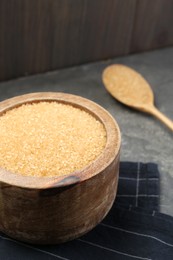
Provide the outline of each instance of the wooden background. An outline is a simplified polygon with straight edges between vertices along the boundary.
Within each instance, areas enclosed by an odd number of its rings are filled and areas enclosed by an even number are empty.
[[[80,0],[0,0],[0,81],[18,77],[57,69],[61,68],[114,57],[173,45],[173,0]]]

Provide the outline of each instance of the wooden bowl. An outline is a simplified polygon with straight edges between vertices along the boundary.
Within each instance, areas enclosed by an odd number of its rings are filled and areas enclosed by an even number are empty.
[[[115,199],[117,188],[119,169],[119,155],[121,138],[119,128],[117,124],[110,114],[103,108],[91,101],[81,97],[62,93],[42,92],[44,93],[35,93],[23,95],[6,100],[0,103],[0,117],[4,112],[27,103],[34,103],[44,101],[55,101],[74,106],[84,110],[88,112],[101,121],[106,130],[107,138],[106,145],[102,152],[95,161],[81,170],[65,176],[57,177],[36,177],[24,176],[7,171],[1,168],[0,171],[0,230],[13,238],[30,243],[41,244],[54,244],[64,242],[79,237],[93,228],[102,220],[109,211]]]

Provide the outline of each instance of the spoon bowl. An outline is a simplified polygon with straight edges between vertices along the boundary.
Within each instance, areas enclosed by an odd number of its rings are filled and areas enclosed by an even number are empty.
[[[170,129],[173,131],[173,122],[160,112],[154,105],[154,96],[150,86],[147,81],[143,78],[141,74],[130,68],[123,65],[118,64],[112,65],[107,67],[103,72],[103,77],[102,75],[103,82],[106,88],[111,95],[119,101],[125,105],[129,106],[135,109],[151,114],[156,117]]]

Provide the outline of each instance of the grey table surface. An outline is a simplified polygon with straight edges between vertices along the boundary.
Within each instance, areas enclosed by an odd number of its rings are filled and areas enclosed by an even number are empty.
[[[69,93],[79,95],[94,101],[102,106],[110,112],[119,124],[122,136],[121,161],[148,162],[157,163],[161,174],[161,182],[160,187],[161,191],[160,204],[160,211],[173,216],[173,133],[163,125],[156,119],[149,115],[131,109],[119,103],[110,96],[105,89],[101,78],[103,69],[110,64],[118,63],[127,65],[135,69],[143,75],[150,84],[153,90],[155,97],[155,103],[158,109],[173,121],[173,47],[168,48],[137,54],[117,58],[70,68],[48,73],[31,76],[0,83],[0,101],[14,96],[32,92],[51,91]]]

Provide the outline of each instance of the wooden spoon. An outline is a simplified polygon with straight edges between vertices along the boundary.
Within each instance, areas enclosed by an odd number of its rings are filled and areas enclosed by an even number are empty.
[[[103,77],[102,75],[103,82],[106,88],[111,95],[119,101],[126,105],[134,108],[141,111],[146,112],[155,116],[156,117],[169,128],[173,131],[173,122],[160,112],[154,105],[154,96],[152,91],[148,83],[139,73],[132,69],[126,66],[117,64],[118,65],[112,65],[107,67],[103,72]]]

